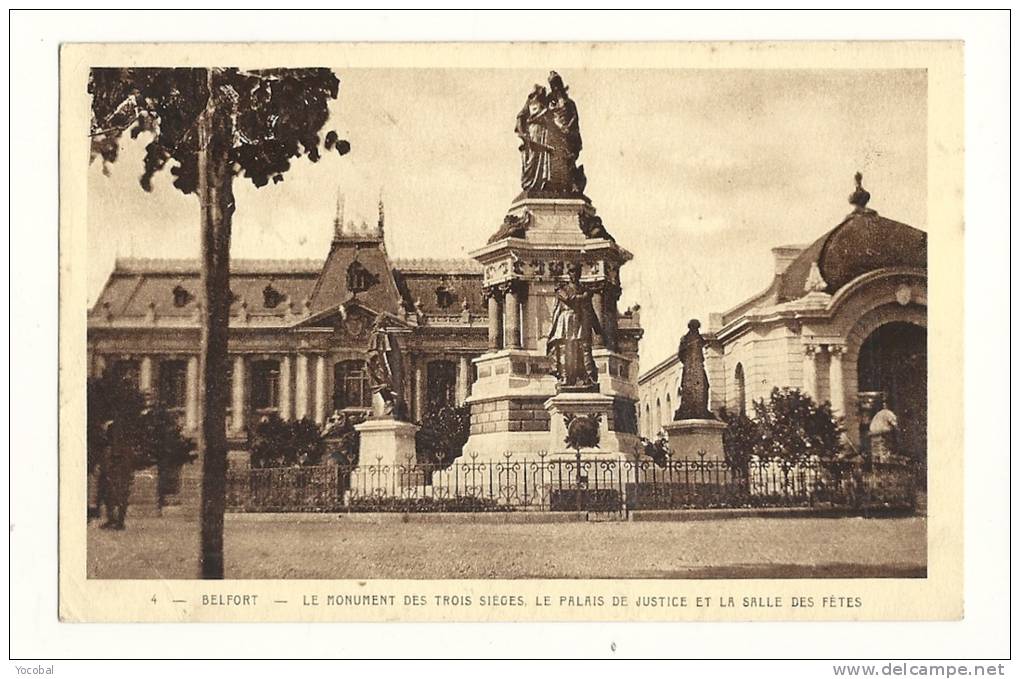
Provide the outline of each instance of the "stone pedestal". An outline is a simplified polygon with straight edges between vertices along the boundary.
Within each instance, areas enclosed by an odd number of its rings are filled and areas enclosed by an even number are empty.
[[[564,415],[569,414],[580,416],[596,414],[601,416],[598,447],[580,449],[583,458],[600,458],[626,456],[632,456],[638,443],[638,437],[634,434],[616,431],[614,416],[615,398],[596,392],[563,392],[547,400],[545,406],[550,418],[550,429],[547,450],[551,458],[567,457],[572,458],[576,457],[576,452],[568,448],[565,442],[567,432]]]
[[[412,466],[416,460],[415,435],[419,429],[419,425],[390,419],[372,419],[356,425],[355,429],[360,435],[359,466],[380,465],[388,465],[393,470],[398,466]]]
[[[676,421],[666,424],[664,428],[667,432],[671,457],[675,459],[697,459],[702,458],[706,461],[721,461],[725,459],[722,436],[726,427],[725,423],[717,420],[701,419],[690,419]]]
[[[556,299],[556,288],[567,280],[570,264],[582,265],[581,281],[592,289],[599,317],[610,338],[593,337],[596,346],[593,355],[599,374],[598,403],[570,404],[569,412],[585,414],[594,408],[602,414],[603,437],[594,454],[621,452],[630,456],[637,439],[633,407],[637,399],[636,342],[623,353],[615,353],[616,305],[620,284],[619,271],[633,256],[605,234],[598,234],[589,227],[597,220],[595,209],[584,196],[544,198],[521,196],[510,206],[503,222],[486,245],[471,253],[482,269],[482,283],[489,310],[489,351],[474,360],[477,377],[470,389],[471,433],[463,451],[481,462],[504,461],[506,453],[532,458],[543,452],[550,455],[566,453],[562,417],[566,404],[554,407],[546,404],[557,395],[556,380],[551,374],[554,362],[547,356],[546,343]],[[613,421],[616,411],[625,412],[629,406],[631,416],[621,418],[621,427],[634,434],[617,434]],[[592,399],[592,394],[572,394],[570,398]]]

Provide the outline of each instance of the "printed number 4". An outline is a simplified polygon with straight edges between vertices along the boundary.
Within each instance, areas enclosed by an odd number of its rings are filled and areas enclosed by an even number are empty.
[[[157,602],[156,596],[154,594],[151,599],[151,602],[154,604],[158,603]]]

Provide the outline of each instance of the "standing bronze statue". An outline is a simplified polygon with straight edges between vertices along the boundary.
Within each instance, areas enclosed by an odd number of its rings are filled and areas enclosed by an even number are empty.
[[[547,339],[547,355],[553,358],[559,389],[570,391],[593,391],[598,389],[597,370],[592,354],[592,344],[593,332],[602,336],[602,329],[592,303],[592,292],[581,280],[581,264],[572,262],[568,269],[569,280],[556,289],[556,304],[553,311],[551,327]]]
[[[371,390],[381,398],[381,408],[376,406],[373,415],[379,418],[390,418],[398,420],[406,420],[408,416],[406,404],[403,398],[403,369],[399,345],[394,335],[387,331],[386,317],[380,313],[376,318],[370,333],[367,364]]]
[[[521,140],[522,168],[521,184],[524,191],[536,195],[582,195],[587,183],[583,167],[576,164],[582,145],[576,106],[567,93],[568,89],[557,72],[551,72],[548,79],[549,89],[535,84],[516,120],[515,132]]]
[[[679,344],[678,357],[683,365],[680,394],[680,403],[674,415],[674,420],[705,419],[716,419],[708,409],[709,395],[709,384],[704,364],[704,349],[706,342],[700,333],[700,322],[693,318],[688,324],[689,329]]]

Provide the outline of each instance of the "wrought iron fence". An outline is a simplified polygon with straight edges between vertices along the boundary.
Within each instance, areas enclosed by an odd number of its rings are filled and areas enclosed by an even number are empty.
[[[473,456],[445,465],[393,465],[380,463],[345,466],[332,465],[236,470],[228,472],[227,503],[230,512],[501,512],[536,510],[553,511],[626,512],[631,510],[826,506],[853,509],[913,509],[919,485],[916,468],[902,465],[864,465],[846,462],[755,460],[740,468],[721,461],[695,459],[667,460],[663,465],[649,459],[618,458],[582,459],[549,456],[521,457],[506,453],[500,461],[482,461]]]

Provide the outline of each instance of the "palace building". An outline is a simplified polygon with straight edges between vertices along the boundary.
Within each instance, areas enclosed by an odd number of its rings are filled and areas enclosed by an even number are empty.
[[[867,207],[871,195],[861,187],[859,175],[857,188],[849,198],[854,210],[839,224],[810,244],[774,247],[775,276],[765,290],[720,314],[712,314],[707,325],[705,363],[710,385],[710,409],[752,413],[752,401],[767,398],[774,387],[797,387],[821,402],[828,402],[842,419],[853,445],[867,447],[867,427],[881,397],[899,417],[901,451],[919,462],[925,461],[927,428],[927,233],[910,226],[884,217]],[[681,366],[676,354],[648,370],[639,378],[641,436],[652,438],[671,420],[678,403]]]
[[[488,307],[482,296],[482,268],[471,260],[391,259],[386,252],[382,203],[375,227],[335,219],[332,244],[325,260],[238,260],[232,261],[229,353],[232,398],[226,427],[233,444],[242,445],[251,418],[274,412],[285,419],[309,417],[321,425],[334,410],[370,412],[372,403],[365,362],[369,332],[378,313],[386,314],[402,329],[401,346],[407,372],[404,398],[416,420],[428,409],[465,403],[474,378],[473,360],[488,348]],[[88,317],[88,352],[92,376],[113,369],[178,413],[186,433],[195,434],[199,421],[199,262],[195,260],[120,259]]]

